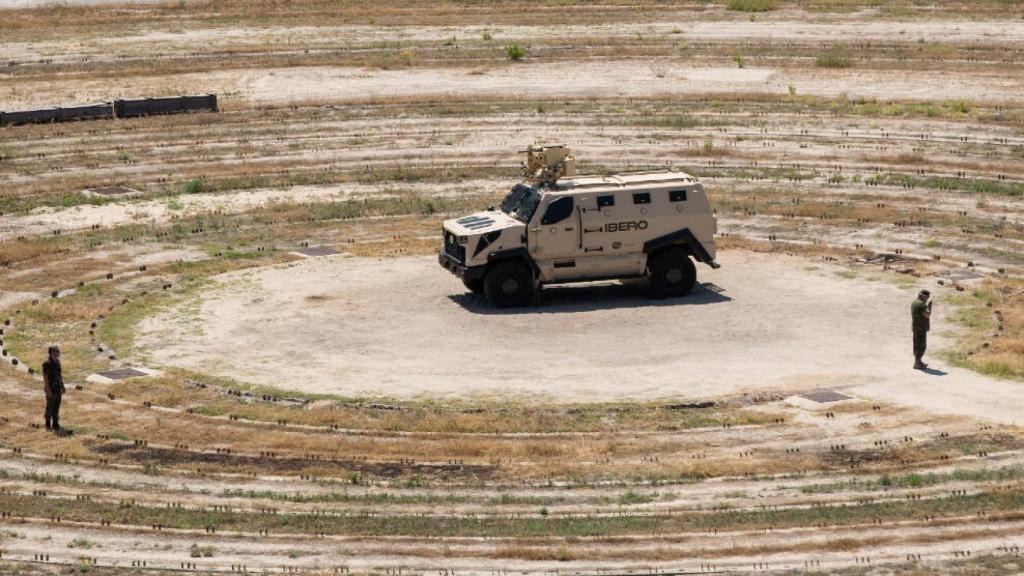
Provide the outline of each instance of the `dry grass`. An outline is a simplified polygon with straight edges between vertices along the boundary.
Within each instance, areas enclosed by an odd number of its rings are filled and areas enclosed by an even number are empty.
[[[105,9],[101,6],[54,5],[49,7],[11,10],[5,26],[12,32],[21,33],[54,28],[104,31],[116,27],[171,23],[231,21],[245,23],[261,23],[271,20],[292,25],[309,24],[331,25],[372,23],[383,25],[417,24],[450,26],[472,24],[494,25],[503,24],[553,24],[583,22],[596,23],[605,22],[642,21],[664,11],[664,5],[654,0],[635,1],[628,6],[608,0],[589,3],[567,11],[562,0],[548,0],[527,6],[514,4],[465,7],[464,3],[445,1],[417,5],[391,0],[369,4],[349,4],[341,6],[328,0],[305,0],[298,2],[280,0],[261,2],[257,8],[242,0],[206,1],[184,3],[173,2],[145,4],[130,12]],[[926,11],[910,0],[886,3],[891,10],[902,10],[901,15],[913,15],[922,10],[928,13],[997,14],[1017,14],[1016,6],[1004,0],[978,0],[971,2],[944,1],[930,4]],[[877,7],[877,0],[814,0],[809,4],[813,9],[845,11],[859,7]],[[807,1],[779,1],[773,7],[808,6]]]
[[[164,376],[69,392],[63,419],[77,434],[62,439],[27,426],[40,420],[40,383],[0,368],[0,445],[25,449],[17,464],[44,471],[70,457],[68,476],[8,475],[2,462],[4,508],[42,522],[56,514],[92,521],[110,518],[143,529],[156,522],[198,530],[205,525],[302,533],[366,534],[358,554],[389,554],[436,566],[440,558],[562,562],[573,571],[580,563],[836,553],[852,557],[896,542],[910,549],[939,538],[926,528],[958,523],[956,540],[1004,534],[987,520],[1021,509],[1011,478],[994,474],[977,451],[1001,451],[1000,466],[1017,464],[1020,442],[1014,430],[978,431],[972,421],[943,421],[952,437],[930,437],[930,416],[860,403],[836,407],[834,420],[810,415],[794,420],[783,406],[747,406],[731,399],[709,410],[668,410],[655,404],[554,405],[311,397],[296,405],[261,400],[258,395],[291,393],[254,387],[256,398],[226,393],[245,384],[169,369]],[[61,340],[73,379],[110,364],[91,353],[88,324],[102,312],[101,340],[129,352],[133,324],[176,297],[162,291],[141,299],[138,292],[165,277],[185,296],[211,274],[278,261],[299,242],[330,245],[362,257],[435,252],[441,219],[494,202],[498,187],[460,195],[437,195],[438,183],[512,180],[516,168],[501,134],[508,126],[590,142],[604,155],[581,160],[612,170],[673,162],[703,177],[722,219],[719,248],[799,254],[817,258],[863,257],[905,241],[942,255],[942,262],[908,262],[919,275],[941,271],[952,257],[1011,267],[1024,229],[1015,222],[1021,160],[1014,146],[985,140],[1020,133],[1020,104],[806,97],[802,94],[673,94],[629,101],[596,98],[518,99],[470,96],[369,98],[358,102],[306,101],[279,106],[227,99],[220,114],[5,128],[0,135],[0,172],[9,179],[0,209],[15,220],[39,205],[78,207],[78,189],[115,180],[157,200],[186,192],[187,181],[228,201],[236,191],[278,186],[375,186],[365,199],[210,210],[155,226],[128,223],[75,233],[0,242],[3,289],[49,292],[113,270],[119,278],[69,297],[25,308],[5,344],[35,366],[46,343]],[[155,83],[172,72],[311,64],[385,68],[461,66],[491,74],[508,65],[501,46],[520,41],[535,62],[589,58],[684,59],[688,66],[728,66],[735,51],[782,66],[814,70],[816,55],[848,55],[853,48],[796,42],[691,41],[683,52],[667,34],[549,37],[529,42],[497,31],[491,45],[460,35],[458,42],[356,43],[341,53],[285,54],[280,45],[215,43],[209,59],[152,59],[11,67],[13,84],[148,74]],[[601,1],[566,10],[560,1],[528,4],[340,4],[326,0],[251,2],[227,0],[138,6],[129,11],[66,7],[11,11],[0,31],[11,42],[57,36],[72,42],[129,28],[168,31],[230,26],[535,24],[648,22],[679,17],[678,8],[646,0],[625,5]],[[999,277],[960,294],[964,337],[958,361],[977,371],[1024,379],[1024,296],[1021,281]],[[909,39],[855,48],[859,70],[920,69],[1010,75],[1018,70],[998,43],[918,43]],[[883,18],[977,14],[1015,16],[1018,7],[988,0],[918,6],[911,1],[776,0],[773,8],[848,11],[875,6]],[[846,524],[843,534],[820,542],[794,537],[719,546],[715,529],[765,533],[766,526],[813,528]],[[210,258],[195,263],[151,265],[138,281],[121,278],[133,259],[172,248],[198,248]],[[906,478],[952,465],[971,472],[921,486],[880,481],[880,476]],[[1000,573],[979,557],[940,565],[942,573]],[[171,499],[232,506],[236,512],[166,508]],[[253,489],[247,477],[286,476],[278,494]],[[876,438],[898,438],[912,429],[916,447],[869,447]],[[177,488],[201,477],[225,494],[196,494]],[[795,489],[809,472],[837,489],[804,492]],[[337,543],[305,538],[309,550],[338,555]],[[840,242],[865,229],[878,234],[855,249]],[[952,148],[946,136],[971,128],[972,142]],[[355,514],[351,518],[309,514],[317,506]],[[86,470],[118,484],[104,487],[77,474]],[[968,486],[973,496],[946,497],[950,487]],[[79,492],[93,495],[93,502],[53,498]],[[434,541],[423,534],[491,538]],[[201,546],[221,546],[214,535],[195,535]],[[122,496],[140,500],[136,509],[116,506]],[[264,505],[283,508],[278,516],[256,513]],[[205,390],[186,386],[186,377],[205,381]],[[832,450],[837,435],[855,448]],[[890,524],[911,519],[918,533]],[[56,157],[53,142],[72,143]],[[866,490],[877,502],[856,501]],[[117,149],[132,149],[127,165]]]
[[[1003,278],[987,281],[966,295],[953,298],[952,303],[959,307],[954,318],[967,330],[961,337],[959,349],[952,353],[953,360],[957,363],[985,374],[1000,377],[1024,380],[1024,280]]]
[[[22,240],[0,242],[0,270],[10,266],[41,259],[56,259],[62,256],[70,256],[67,243],[60,239],[38,238],[27,238]]]

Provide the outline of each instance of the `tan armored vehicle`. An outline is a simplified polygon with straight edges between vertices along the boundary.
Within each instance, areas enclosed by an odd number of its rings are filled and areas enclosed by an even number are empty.
[[[564,146],[530,146],[524,166],[525,181],[514,186],[498,208],[443,222],[444,245],[439,255],[439,264],[461,278],[469,290],[483,294],[499,308],[531,304],[543,285],[596,280],[648,277],[654,297],[684,296],[690,292],[697,278],[693,259],[717,268],[715,244],[716,221],[704,190],[695,177],[673,170],[603,175],[575,176],[575,160]]]

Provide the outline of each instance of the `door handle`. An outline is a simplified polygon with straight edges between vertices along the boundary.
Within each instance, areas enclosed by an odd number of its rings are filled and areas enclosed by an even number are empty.
[[[578,224],[580,231],[578,235],[578,245],[579,249],[583,249],[583,240],[584,228],[582,215],[583,211],[581,207],[577,205],[576,212]]]

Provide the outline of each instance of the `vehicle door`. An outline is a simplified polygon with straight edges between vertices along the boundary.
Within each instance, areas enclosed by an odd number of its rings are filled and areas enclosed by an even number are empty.
[[[580,216],[574,195],[549,195],[542,200],[530,224],[528,238],[529,252],[541,271],[542,278],[548,280],[577,277],[579,273],[577,269],[579,259],[582,255]]]
[[[586,260],[585,270],[588,277],[626,276],[642,273],[642,245],[635,232],[622,234],[623,231],[639,226],[631,216],[640,209],[632,206],[630,193],[624,192],[616,193],[609,191],[581,196],[578,207],[581,215],[583,235],[582,245]]]

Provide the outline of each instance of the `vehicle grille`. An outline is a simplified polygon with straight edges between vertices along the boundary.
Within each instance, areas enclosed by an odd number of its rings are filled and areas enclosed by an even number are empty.
[[[457,243],[455,235],[446,231],[444,233],[444,249],[445,253],[455,259],[458,263],[463,264],[465,263],[465,247]]]

